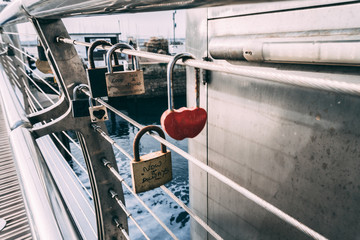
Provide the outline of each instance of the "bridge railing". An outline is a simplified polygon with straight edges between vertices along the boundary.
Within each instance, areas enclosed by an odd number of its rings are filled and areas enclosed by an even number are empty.
[[[47,59],[59,86],[58,89],[48,84],[46,80],[37,76],[46,85],[52,90],[56,97],[51,97],[34,81],[31,74],[36,74],[23,59],[27,57],[35,59],[24,51],[13,38],[19,34],[13,29],[5,29],[2,33],[1,52],[1,62],[5,72],[12,83],[4,83],[17,91],[17,96],[22,98],[22,105],[14,101],[7,103],[3,100],[4,108],[17,109],[17,120],[11,120],[10,129],[14,130],[19,126],[25,129],[23,135],[26,140],[37,139],[34,145],[48,145],[49,141],[43,142],[43,136],[50,136],[82,170],[86,172],[91,183],[91,194],[71,170],[71,181],[83,189],[82,196],[86,196],[88,202],[83,206],[79,205],[71,214],[77,228],[82,229],[83,223],[79,223],[81,209],[86,208],[88,213],[82,215],[88,225],[95,225],[92,221],[96,219],[96,235],[92,234],[92,238],[106,239],[116,238],[121,239],[129,239],[128,218],[133,222],[147,240],[152,236],[142,228],[126,206],[122,187],[123,185],[156,220],[173,239],[178,238],[171,230],[133,190],[119,173],[112,147],[116,148],[130,161],[133,157],[109,136],[104,123],[91,124],[89,117],[74,119],[71,114],[74,87],[87,83],[85,71],[73,45],[89,46],[89,43],[80,42],[70,39],[66,30],[60,19],[44,20],[33,18],[31,21],[36,30],[39,39],[45,51]],[[199,60],[189,59],[180,64],[212,71],[218,71],[303,87],[353,94],[360,94],[360,84],[341,82],[303,76],[271,70],[266,70],[243,66],[225,65]],[[223,174],[205,164],[173,144],[154,134],[149,134],[155,139],[179,154],[237,192],[306,234],[315,239],[325,239],[325,237],[299,222],[270,203],[265,201],[253,193],[244,188]],[[216,232],[188,206],[179,199],[165,186],[159,187],[217,240],[223,238]],[[124,53],[165,62],[172,61],[172,56],[156,54],[133,50],[124,49],[118,51]],[[137,128],[142,129],[144,126],[107,103],[101,98],[94,99]],[[78,148],[82,150],[86,169],[70,151],[60,136],[69,140]],[[59,189],[67,189],[69,195],[73,194],[70,187],[62,184],[68,182],[61,173],[54,170],[52,174]],[[30,82],[34,85],[38,93],[51,103],[50,107],[45,107],[29,86]],[[56,169],[57,160],[52,163],[48,161],[52,154],[43,148],[42,155],[46,156],[47,167],[54,165]],[[15,99],[13,91],[5,92],[1,91],[3,99]],[[76,132],[77,140],[72,139],[67,132],[71,130]],[[87,239],[91,238],[86,233],[79,230],[81,236]],[[89,95],[88,90],[83,90],[84,94]],[[69,205],[72,200],[65,200]],[[107,50],[108,47],[98,46]],[[16,53],[10,53],[9,49]]]

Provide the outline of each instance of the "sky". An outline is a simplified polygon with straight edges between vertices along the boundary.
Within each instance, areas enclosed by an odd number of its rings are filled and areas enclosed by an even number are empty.
[[[173,11],[163,11],[161,12],[138,13],[134,14],[122,14],[86,17],[75,17],[62,19],[69,33],[116,33],[121,32],[121,38],[125,40],[128,35],[137,38],[149,38],[153,36],[168,38],[173,38]],[[176,10],[175,20],[177,25],[176,30],[176,38],[185,38],[186,13],[185,10]],[[29,34],[34,33],[33,27],[28,23],[18,25],[18,32]]]

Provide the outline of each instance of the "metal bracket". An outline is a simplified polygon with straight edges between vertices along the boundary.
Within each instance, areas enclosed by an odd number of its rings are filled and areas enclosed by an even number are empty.
[[[54,104],[47,108],[31,114],[27,115],[27,117],[31,123],[32,124],[45,121],[46,122],[48,122],[52,120],[50,119],[56,119],[60,117],[65,114],[67,109],[69,108],[69,104],[67,100],[66,102],[65,96],[66,95],[62,94],[59,100]]]
[[[52,109],[37,116],[33,116],[33,120],[49,119],[50,115],[55,109],[65,111],[65,113],[47,124],[31,129],[36,138],[52,132],[57,132],[70,129],[77,130],[78,139],[81,145],[88,172],[94,199],[95,211],[97,222],[98,239],[126,239],[125,234],[128,230],[128,226],[126,213],[117,205],[113,205],[113,200],[108,193],[109,189],[114,189],[119,195],[119,199],[124,202],[122,186],[114,176],[108,174],[107,169],[103,167],[101,159],[105,158],[110,161],[112,166],[117,166],[112,146],[96,133],[91,126],[89,117],[78,118],[74,119],[71,113],[71,99],[73,99],[73,88],[79,84],[86,84],[87,80],[85,70],[81,61],[73,45],[56,42],[56,36],[62,36],[69,37],[68,33],[61,19],[45,20],[31,18],[31,20],[39,36],[39,39],[46,52],[47,57],[57,81],[63,92],[65,99]],[[113,217],[117,217],[120,224],[125,229],[125,233],[117,229],[113,223]],[[102,128],[106,129],[105,123],[98,123]],[[67,107],[63,102],[69,103]]]

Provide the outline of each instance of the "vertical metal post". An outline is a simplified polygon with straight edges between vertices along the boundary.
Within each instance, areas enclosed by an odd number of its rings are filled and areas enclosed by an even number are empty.
[[[98,239],[126,239],[123,233],[116,228],[113,219],[117,218],[120,226],[128,232],[127,216],[118,205],[114,205],[109,190],[112,189],[118,193],[122,202],[125,204],[122,187],[114,176],[108,174],[107,169],[103,167],[101,159],[106,158],[113,166],[117,166],[112,147],[109,143],[105,141],[91,128],[89,117],[76,118],[76,121],[70,114],[62,123],[58,123],[57,130],[63,125],[63,130],[68,129],[77,129],[79,141],[82,147],[84,157],[87,167],[93,194],[97,223]],[[73,97],[73,88],[79,84],[86,84],[87,82],[85,70],[81,61],[73,45],[56,42],[56,36],[62,36],[69,37],[68,33],[61,19],[47,20],[31,19],[32,22],[39,36],[40,41],[44,47],[48,60],[52,68],[53,72],[67,99],[69,106]],[[104,129],[106,129],[105,123],[98,124]]]
[[[28,79],[27,79],[27,76],[24,75],[23,72],[19,68],[22,68],[23,70],[25,70],[24,66],[19,62],[19,60],[15,57],[16,55],[19,59],[23,59],[23,56],[22,53],[21,53],[13,49],[15,56],[7,56],[8,57],[12,60],[12,65],[17,69],[13,71],[16,73],[17,76],[20,78],[17,81],[20,84],[20,90],[22,92],[22,95],[23,95],[24,109],[27,114],[29,114],[30,112],[29,104],[26,93],[25,93],[25,84],[28,87]],[[12,36],[10,36],[6,34],[2,34],[2,39],[4,42],[8,44],[11,44],[18,48],[21,49],[20,40],[18,35],[12,35]],[[17,27],[13,25],[13,26],[4,27],[4,31],[8,31],[8,32],[17,32]],[[9,75],[11,73],[10,66],[8,66]],[[4,59],[4,61],[10,61],[11,60],[5,59],[6,58],[6,55]],[[15,77],[14,76],[13,77],[8,76],[12,79],[14,80]]]
[[[176,9],[173,13],[173,44],[175,45],[176,44],[175,37],[175,30],[177,25],[176,24],[175,19]]]

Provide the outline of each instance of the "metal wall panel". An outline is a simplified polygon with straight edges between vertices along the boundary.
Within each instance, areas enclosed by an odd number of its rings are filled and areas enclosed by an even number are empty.
[[[189,141],[189,152],[238,183],[330,239],[360,239],[360,207],[358,203],[360,198],[359,153],[357,147],[360,134],[360,127],[357,120],[360,113],[360,97],[267,82],[262,80],[213,72],[206,97],[208,110],[208,131],[204,130],[201,136]],[[310,9],[304,9],[246,16],[239,16],[234,11],[234,17],[229,17],[209,20],[205,23],[203,13],[195,9],[188,13],[188,28],[198,30],[187,32],[187,50],[201,56],[209,39],[220,36],[321,30],[330,29],[334,30],[359,27],[358,15],[360,4],[352,4]],[[208,223],[225,239],[308,239],[305,235],[256,205],[222,183],[210,176],[205,175],[194,167],[190,167],[190,183],[191,205],[203,216],[208,218]],[[231,64],[251,66],[255,68],[273,68],[308,76],[328,77],[327,79],[357,82],[359,78],[358,67],[313,66],[309,65],[250,63],[238,61]],[[194,96],[189,76],[192,70],[188,69],[188,103],[194,102]],[[204,239],[199,226],[192,224],[192,236],[196,239]],[[208,145],[208,155],[201,148]],[[206,31],[208,25],[208,37],[201,34]],[[209,9],[209,16],[213,16],[212,9]]]

